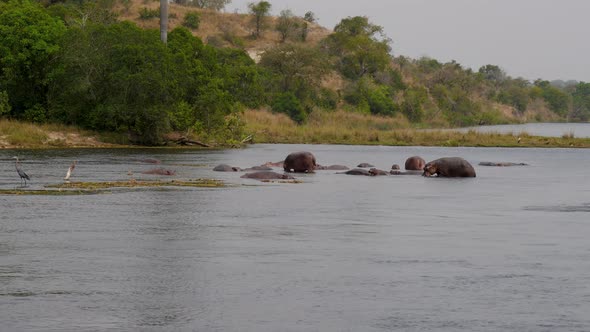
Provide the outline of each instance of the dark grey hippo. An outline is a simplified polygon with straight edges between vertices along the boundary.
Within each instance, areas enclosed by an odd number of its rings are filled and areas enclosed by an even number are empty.
[[[408,170],[423,170],[424,167],[426,163],[424,159],[418,156],[412,156],[407,159],[405,163],[405,169]]]
[[[427,163],[424,168],[423,176],[431,176],[436,175],[440,177],[476,177],[475,171],[471,164],[464,159],[459,157],[445,157]]]
[[[152,169],[145,171],[143,171],[142,174],[157,175],[164,175],[171,176],[175,175],[175,171],[162,168],[154,168],[156,169]]]
[[[356,169],[349,170],[345,172],[337,173],[338,174],[357,175],[371,176],[371,174],[368,170],[359,168],[354,168]]]
[[[381,170],[376,168],[372,168],[368,171],[371,176],[376,176],[389,175],[389,173],[383,170]]]
[[[400,166],[397,164],[393,164],[391,168],[391,170],[400,170]]]
[[[312,153],[303,151],[289,154],[286,158],[284,162],[283,167],[286,172],[309,173],[313,173],[316,166],[316,161],[315,157]]]
[[[315,168],[317,170],[349,170],[349,167],[342,165],[333,165],[325,166],[317,164]]]
[[[273,168],[263,165],[259,165],[261,166],[254,166],[250,168],[244,169],[244,171],[271,171],[272,169]]]
[[[278,172],[268,171],[259,171],[261,172],[247,173],[241,176],[241,178],[245,178],[261,180],[283,179],[285,179],[290,180],[295,178],[291,176],[292,175],[277,173]]]
[[[480,162],[479,165],[484,166],[495,166],[499,167],[516,166],[528,166],[528,164],[524,163],[503,162]]]
[[[235,172],[240,171],[242,170],[238,167],[234,167],[226,164],[220,164],[213,168],[213,171],[226,172]]]
[[[357,167],[362,168],[370,168],[375,167],[374,165],[367,163],[359,163],[361,164],[357,165]]]

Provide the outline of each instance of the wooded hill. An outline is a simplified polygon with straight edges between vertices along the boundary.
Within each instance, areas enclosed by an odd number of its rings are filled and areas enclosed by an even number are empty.
[[[250,4],[250,14],[230,14],[195,6],[223,8],[227,0],[191,1],[184,4],[170,3],[168,44],[161,43],[159,32],[159,2],[138,0],[54,2],[49,3],[26,0],[0,1],[0,116],[37,122],[59,122],[96,130],[128,133],[132,141],[143,144],[160,144],[170,132],[189,133],[207,141],[240,141],[248,134],[244,132],[243,112],[252,109],[287,114],[295,123],[304,124],[311,114],[342,111],[389,117],[406,127],[445,127],[532,121],[587,121],[590,117],[590,83],[578,82],[557,85],[541,80],[533,82],[508,76],[499,66],[486,65],[476,71],[466,68],[455,62],[443,63],[431,58],[412,59],[402,56],[392,56],[391,42],[377,23],[361,16],[344,18],[331,30],[318,26],[312,11],[299,18],[287,9],[277,17],[268,16],[272,3],[264,1]]]

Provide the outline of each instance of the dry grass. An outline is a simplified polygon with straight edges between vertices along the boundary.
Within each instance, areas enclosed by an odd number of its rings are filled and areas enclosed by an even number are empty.
[[[192,31],[194,35],[200,37],[205,43],[209,37],[219,37],[225,32],[229,32],[235,36],[243,40],[245,49],[254,54],[267,48],[275,45],[279,42],[280,38],[279,34],[272,28],[276,23],[277,17],[269,17],[268,28],[259,39],[255,39],[251,38],[252,34],[251,23],[251,15],[243,14],[226,13],[210,10],[170,3],[168,8],[169,13],[168,30],[170,31],[177,27],[182,25],[185,14],[189,12],[198,12],[200,15],[200,24],[198,29]],[[119,15],[120,20],[125,20],[132,21],[142,28],[159,29],[159,19],[155,18],[146,20],[139,19],[139,12],[142,8],[155,9],[159,8],[159,1],[149,0],[130,0],[130,4],[127,10],[119,1],[115,7],[115,10]],[[307,43],[315,44],[328,35],[331,31],[323,27],[316,24],[310,23]]]
[[[418,146],[465,146],[488,147],[573,147],[586,148],[590,147],[590,139],[573,138],[568,136],[560,137],[543,137],[531,136],[524,132],[508,134],[492,133],[482,133],[471,131],[464,133],[448,130],[431,130],[411,129],[408,122],[403,117],[395,118],[387,118],[341,111],[330,113],[312,113],[305,125],[297,125],[284,114],[274,114],[267,111],[250,110],[244,113],[244,118],[247,132],[253,135],[255,143],[294,143],[380,145]],[[521,137],[520,144],[517,137]]]
[[[0,119],[0,148],[22,148],[51,147],[106,147],[112,145],[99,140],[98,134],[93,132],[82,130],[76,127],[59,124],[45,124],[41,125],[18,121],[5,119]]]

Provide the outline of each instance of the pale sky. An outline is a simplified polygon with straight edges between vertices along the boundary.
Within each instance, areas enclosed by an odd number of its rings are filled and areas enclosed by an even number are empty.
[[[277,15],[281,10],[289,9],[299,16],[303,16],[308,10],[314,12],[321,25],[331,29],[343,18],[350,16],[367,16],[372,23],[383,27],[387,36],[393,40],[393,54],[415,58],[428,56],[443,62],[454,60],[466,67],[476,70],[487,64],[498,65],[513,77],[521,77],[531,80],[539,78],[550,80],[560,79],[590,82],[590,0],[366,0],[362,1],[344,0],[268,0],[272,5],[272,14]],[[252,0],[234,0],[225,11],[247,12],[247,4]]]

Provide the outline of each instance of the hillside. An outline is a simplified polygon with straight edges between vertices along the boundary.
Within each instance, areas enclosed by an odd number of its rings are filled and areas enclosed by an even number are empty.
[[[30,122],[69,125],[96,132],[112,133],[135,144],[160,145],[174,137],[187,137],[214,144],[237,145],[249,136],[258,141],[276,128],[261,127],[257,121],[283,126],[325,128],[344,134],[336,140],[342,142],[352,135],[351,141],[380,142],[384,132],[401,129],[442,128],[534,121],[588,121],[590,117],[590,83],[564,82],[560,86],[541,80],[533,82],[511,77],[497,66],[489,64],[475,71],[453,61],[445,63],[429,58],[413,59],[396,54],[382,27],[363,16],[345,17],[331,30],[313,23],[313,15],[299,18],[286,9],[277,17],[262,15],[258,26],[253,25],[254,14],[225,13],[174,4],[169,7],[168,44],[161,43],[159,32],[159,1],[143,0],[68,1],[64,2],[21,0],[0,3],[0,100],[0,118]],[[291,130],[302,135],[318,132],[315,142],[334,135],[313,130]],[[353,126],[360,122],[371,123],[363,133]],[[293,142],[308,142],[310,137],[294,137]],[[338,119],[356,119],[349,122]]]

